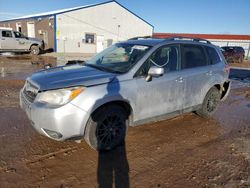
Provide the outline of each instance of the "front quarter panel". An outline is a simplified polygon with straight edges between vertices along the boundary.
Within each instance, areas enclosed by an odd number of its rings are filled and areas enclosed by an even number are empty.
[[[91,114],[97,109],[101,106],[107,103],[117,101],[122,101],[128,103],[131,107],[133,109],[135,105],[135,96],[136,96],[135,92],[136,92],[133,80],[131,79],[132,80],[119,81],[116,77],[112,82],[105,84],[89,87],[76,98],[72,101],[70,102],[74,105]]]

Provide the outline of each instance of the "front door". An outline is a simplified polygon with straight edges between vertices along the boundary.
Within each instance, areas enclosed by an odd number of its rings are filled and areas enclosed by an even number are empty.
[[[29,50],[30,45],[29,41],[24,35],[19,32],[14,31],[14,33],[13,31],[16,43],[16,49],[23,50]]]
[[[27,29],[28,33],[27,31],[28,37],[36,38],[35,37],[35,26],[34,22],[28,22],[27,25]]]
[[[144,64],[139,71],[136,76],[137,92],[137,101],[136,105],[134,121],[138,121],[141,120],[155,117],[175,112],[178,113],[182,109],[184,84],[180,76],[181,76],[179,71],[180,49],[179,45],[167,45],[157,49]],[[165,68],[165,74],[160,77],[156,78],[152,78],[152,80],[148,82],[145,80],[145,76],[151,66],[156,66]]]
[[[96,43],[97,47],[97,53],[101,52],[104,48],[104,36],[97,36],[97,45]]]

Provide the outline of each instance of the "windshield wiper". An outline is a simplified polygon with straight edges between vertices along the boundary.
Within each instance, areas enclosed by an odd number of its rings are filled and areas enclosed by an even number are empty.
[[[102,66],[99,66],[92,64],[85,63],[84,65],[87,66],[100,70],[105,72],[118,73],[120,74],[123,73],[123,72],[110,69],[107,68]]]
[[[88,66],[102,71],[106,71],[106,69],[100,66],[95,65],[86,63],[83,65]]]

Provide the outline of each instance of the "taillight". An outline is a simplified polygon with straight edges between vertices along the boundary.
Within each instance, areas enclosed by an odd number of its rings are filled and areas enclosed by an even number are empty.
[[[230,67],[227,63],[224,68],[224,72],[225,72],[229,73],[230,71]]]

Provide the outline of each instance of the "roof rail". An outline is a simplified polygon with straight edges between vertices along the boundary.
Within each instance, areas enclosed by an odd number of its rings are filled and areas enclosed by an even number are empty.
[[[139,37],[134,37],[127,40],[136,40],[145,39],[154,38],[151,36],[137,36]]]
[[[197,42],[204,42],[210,44],[211,44],[211,42],[205,39],[199,38],[186,37],[180,36],[172,36],[174,37],[166,38],[164,39],[167,40],[189,40]]]
[[[167,38],[160,38],[149,36],[137,36],[139,37],[134,37],[127,40],[134,40],[149,39],[165,39],[166,41],[177,40],[189,40],[197,42],[201,42],[209,44],[211,44],[211,42],[205,39],[199,38],[186,37],[180,36],[175,36]]]

